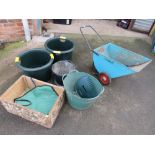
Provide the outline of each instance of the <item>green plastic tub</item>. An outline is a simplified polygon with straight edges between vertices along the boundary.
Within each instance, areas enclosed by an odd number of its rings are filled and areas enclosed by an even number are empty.
[[[68,74],[63,76],[63,82],[67,97],[69,104],[74,108],[78,110],[82,110],[87,109],[92,106],[92,104],[96,102],[97,98],[102,94],[103,94],[104,90],[104,88],[96,78],[88,74],[83,72],[73,71]],[[82,77],[84,76],[87,76],[92,80],[93,84],[95,87],[93,91],[97,94],[97,96],[92,98],[83,98],[79,96],[75,90],[75,86],[77,81]]]
[[[73,51],[74,51],[74,43],[70,40],[65,38],[65,37],[62,37],[58,38],[52,38],[47,40],[44,45],[46,49],[50,52],[54,54],[55,58],[54,61],[56,62],[62,60],[71,60]]]
[[[18,55],[15,60],[17,67],[21,69],[24,74],[31,77],[44,81],[49,81],[51,77],[51,67],[54,59],[54,55],[49,53],[47,50],[39,48],[40,49],[31,49],[24,52]]]

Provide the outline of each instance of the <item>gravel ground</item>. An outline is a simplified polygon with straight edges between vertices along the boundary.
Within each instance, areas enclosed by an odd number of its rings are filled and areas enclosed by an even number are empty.
[[[66,103],[63,107],[57,119],[53,128],[49,129],[44,128],[40,126],[27,121],[12,114],[7,113],[4,108],[0,104],[0,134],[68,134],[155,134],[155,111],[154,113],[155,105],[154,97],[155,87],[155,79],[154,81],[155,73],[155,63],[153,60],[152,63],[145,68],[144,70],[137,74],[115,79],[113,79],[111,85],[106,87],[103,96],[100,97],[93,106],[93,107],[87,110],[83,111],[77,111],[73,109]],[[12,51],[8,58],[3,59],[0,63],[0,94],[4,92],[21,74],[21,73],[16,67],[14,63],[14,57],[19,53],[25,49],[41,46],[43,45],[41,44],[38,45],[30,43],[26,47]],[[92,74],[92,57],[88,49],[80,35],[76,34],[66,34],[67,37],[71,39],[75,42],[75,50],[73,54],[73,61],[77,66],[77,68],[81,71],[87,72]],[[116,37],[104,36],[105,43],[110,42],[116,43],[128,49],[144,55],[154,60],[154,55],[151,54],[151,45],[148,40],[144,39],[140,39],[131,37]],[[91,35],[89,38],[93,46],[94,47],[98,47],[101,43],[97,41],[96,37]]]

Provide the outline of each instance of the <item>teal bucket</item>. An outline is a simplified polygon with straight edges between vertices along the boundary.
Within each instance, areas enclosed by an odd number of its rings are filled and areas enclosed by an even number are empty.
[[[83,72],[73,71],[63,76],[63,82],[67,97],[69,104],[74,108],[78,110],[83,110],[87,109],[91,107],[93,103],[95,103],[98,97],[102,94],[103,94],[104,90],[104,88],[97,79],[92,76],[88,74]],[[76,83],[81,77],[85,76],[89,77],[89,80],[90,78],[94,87],[93,91],[97,94],[95,97],[91,98],[83,98],[79,96],[75,89]]]

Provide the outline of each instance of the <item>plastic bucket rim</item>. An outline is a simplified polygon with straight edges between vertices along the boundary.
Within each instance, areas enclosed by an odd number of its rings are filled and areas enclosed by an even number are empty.
[[[56,55],[60,55],[68,53],[73,52],[75,47],[74,42],[68,39],[65,39],[68,41],[72,43],[73,47],[68,50],[63,50],[63,52],[59,54],[57,54],[52,51],[55,51],[51,49],[46,45],[52,40],[56,40],[61,38],[50,38],[47,40],[46,41],[44,45],[45,49],[51,52]]]
[[[61,75],[60,75],[53,71],[53,69],[53,68],[55,64],[63,61],[63,62],[66,61],[70,64],[72,64],[74,67],[74,71],[76,68],[76,66],[74,65],[75,64],[70,61],[66,60],[62,60],[55,62],[52,66],[51,71],[52,69],[52,73],[53,73],[58,76],[61,76],[64,77],[62,76],[68,74],[68,73],[63,74],[63,75]],[[73,71],[68,72],[70,73],[71,72]]]
[[[54,60],[55,59],[51,59],[50,54],[46,49],[42,48],[32,48],[34,49],[27,50],[18,55],[18,57],[21,57],[31,50],[31,52],[34,52],[40,50],[40,52],[44,53],[45,52],[49,55],[50,59],[48,63],[40,67],[30,68],[25,67],[20,64],[22,63],[16,63],[17,66],[23,70],[31,72],[34,71],[38,71],[46,68],[50,66],[51,64],[52,66],[52,64]]]

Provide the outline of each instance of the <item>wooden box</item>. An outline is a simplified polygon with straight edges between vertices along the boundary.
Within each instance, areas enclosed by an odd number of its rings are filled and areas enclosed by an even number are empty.
[[[31,79],[31,78],[23,75],[9,88],[0,96],[0,100],[5,109],[10,113],[17,115],[25,119],[33,122],[43,126],[47,128],[51,128],[53,125],[58,115],[61,108],[64,103],[64,88],[55,85],[40,81],[41,80],[33,79],[34,83],[35,81],[36,86],[47,85],[51,86],[55,90],[58,95],[58,98],[55,103],[48,115],[43,114],[43,113],[32,110],[26,107],[15,103],[14,100],[14,99],[23,95],[27,89],[31,89],[35,86],[34,85]]]

